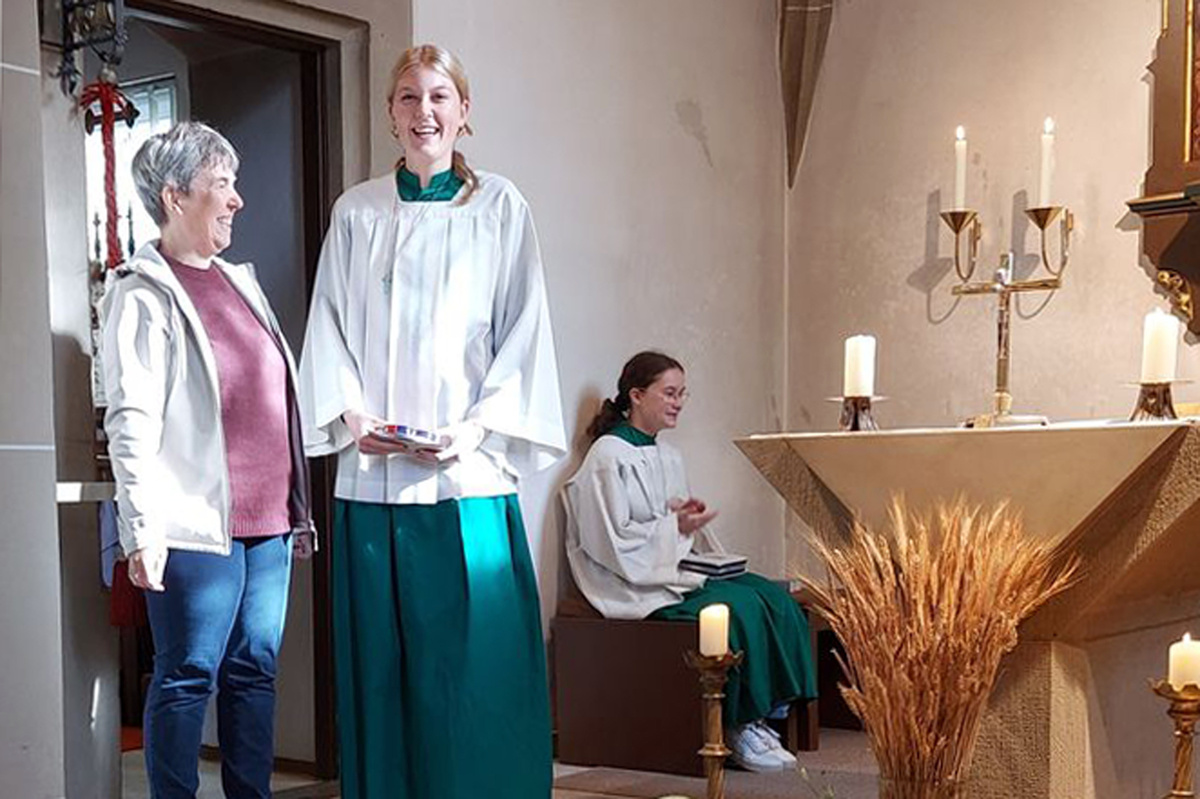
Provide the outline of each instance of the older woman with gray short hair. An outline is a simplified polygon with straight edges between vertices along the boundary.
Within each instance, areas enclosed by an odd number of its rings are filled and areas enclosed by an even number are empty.
[[[105,423],[117,489],[120,535],[132,582],[145,590],[156,657],[144,718],[145,754],[151,794],[155,799],[192,799],[198,787],[198,757],[206,703],[216,687],[224,795],[236,799],[268,799],[272,766],[276,659],[281,644],[293,554],[311,553],[313,530],[292,355],[250,265],[228,263],[217,256],[230,245],[234,218],[244,204],[235,187],[239,159],[232,145],[214,129],[200,123],[182,123],[146,141],[133,160],[134,181],[145,208],[160,228],[161,239],[146,244],[112,276],[105,300],[103,350],[108,406]]]

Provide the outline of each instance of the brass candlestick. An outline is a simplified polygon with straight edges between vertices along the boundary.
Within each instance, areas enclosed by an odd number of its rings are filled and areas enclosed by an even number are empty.
[[[725,697],[723,691],[729,669],[742,664],[743,652],[728,652],[720,656],[701,655],[695,651],[687,651],[684,656],[688,665],[699,672],[703,703],[704,745],[698,752],[704,759],[705,771],[707,779],[707,799],[724,799],[724,760],[731,752],[724,744],[721,700]]]
[[[1192,779],[1193,739],[1196,723],[1200,716],[1200,686],[1189,684],[1177,689],[1165,680],[1152,681],[1149,684],[1153,692],[1171,702],[1168,714],[1174,721],[1176,745],[1174,764],[1174,777],[1171,790],[1163,799],[1194,799],[1195,795],[1192,789]]]
[[[872,397],[866,396],[848,396],[842,398],[843,405],[839,422],[839,428],[843,431],[876,431],[880,429],[872,414]]]
[[[1174,409],[1171,391],[1171,382],[1141,383],[1139,393],[1135,408],[1130,418],[1131,422],[1148,421],[1172,420],[1178,418]]]

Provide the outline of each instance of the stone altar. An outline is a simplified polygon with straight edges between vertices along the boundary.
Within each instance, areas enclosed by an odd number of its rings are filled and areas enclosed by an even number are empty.
[[[759,435],[735,442],[809,529],[834,539],[846,535],[853,513],[872,525],[883,520],[891,494],[902,493],[914,509],[963,495],[971,502],[987,504],[1006,499],[1023,514],[1028,532],[1082,558],[1083,576],[1073,587],[1044,606],[1022,626],[1020,645],[1005,661],[975,753],[971,796],[983,799],[1088,799],[1109,794],[1097,786],[1097,756],[1109,746],[1098,711],[1086,641],[1091,635],[1111,634],[1114,609],[1149,598],[1200,590],[1200,428],[1187,420],[1157,423],[1083,423],[1034,428],[984,429],[920,429],[878,432]],[[1170,746],[1170,728],[1164,716],[1161,732],[1164,750]],[[1144,690],[1147,704],[1159,702],[1145,687],[1134,685],[1131,690]]]

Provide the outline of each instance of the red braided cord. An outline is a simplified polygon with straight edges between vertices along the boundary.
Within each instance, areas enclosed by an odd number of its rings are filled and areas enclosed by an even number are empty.
[[[86,109],[96,102],[100,103],[102,141],[105,164],[104,186],[106,211],[106,245],[107,253],[106,266],[111,269],[123,262],[118,231],[118,215],[115,182],[115,161],[114,130],[117,108],[128,114],[130,102],[113,83],[98,81],[85,87],[81,93],[80,106]]]

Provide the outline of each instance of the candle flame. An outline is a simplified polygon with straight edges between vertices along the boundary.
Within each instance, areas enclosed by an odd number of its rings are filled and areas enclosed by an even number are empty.
[[[1045,117],[1043,129],[1045,134],[1053,134],[1055,130],[1055,125],[1054,120],[1050,117]]]
[[[961,141],[965,141],[965,130],[964,126],[960,125],[956,127],[956,140]]]
[[[1186,642],[1190,642],[1192,640],[1190,634],[1191,633],[1184,633],[1182,640],[1182,641]]]

